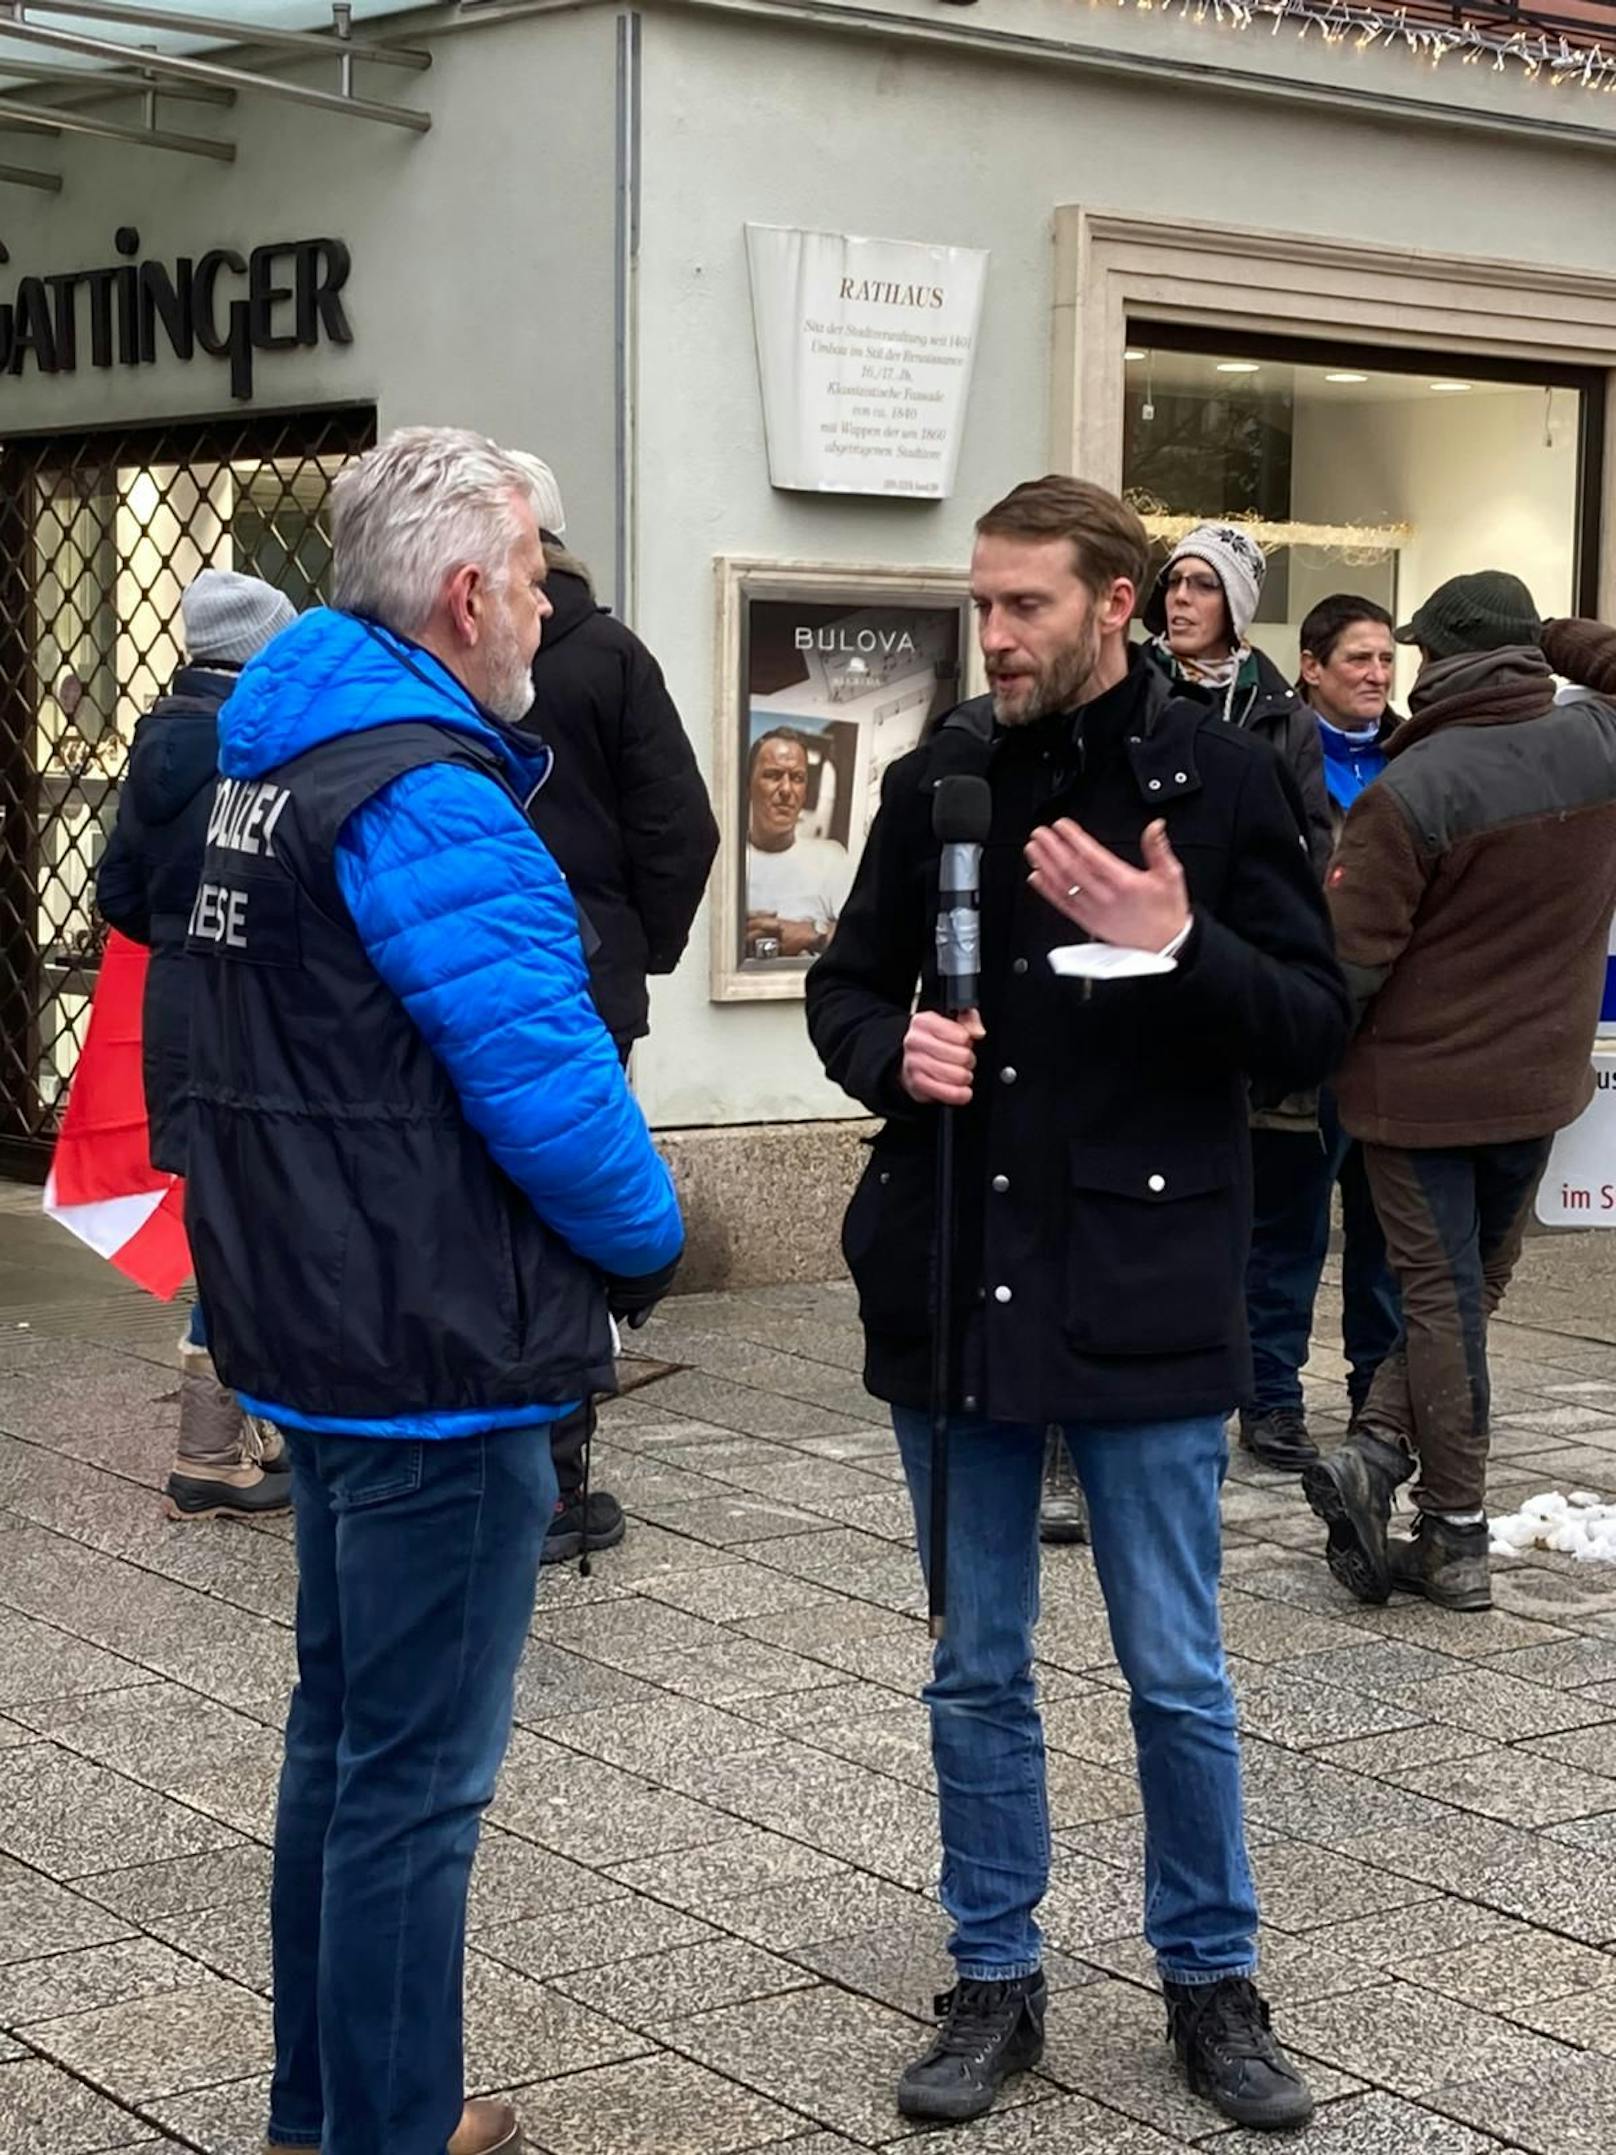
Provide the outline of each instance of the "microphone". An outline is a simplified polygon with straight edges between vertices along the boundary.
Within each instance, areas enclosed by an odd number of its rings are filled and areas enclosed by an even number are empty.
[[[980,855],[991,825],[992,799],[989,783],[980,776],[952,775],[938,780],[933,795],[933,833],[943,845],[936,931],[937,956],[945,1014],[956,1018],[975,1008],[979,998],[980,950]]]

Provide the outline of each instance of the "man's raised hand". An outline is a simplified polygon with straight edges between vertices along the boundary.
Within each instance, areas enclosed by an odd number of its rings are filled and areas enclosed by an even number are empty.
[[[1190,911],[1183,872],[1160,820],[1152,823],[1143,834],[1144,869],[1136,869],[1105,848],[1069,819],[1035,831],[1026,849],[1032,888],[1061,914],[1106,944],[1157,952],[1164,949],[1189,926]]]

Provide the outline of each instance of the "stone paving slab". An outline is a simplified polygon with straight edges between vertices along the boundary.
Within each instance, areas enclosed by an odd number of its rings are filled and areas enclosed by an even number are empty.
[[[890,2094],[948,1974],[926,1718],[923,1604],[897,1462],[878,1407],[859,1390],[850,1296],[834,1285],[676,1300],[652,1321],[645,1352],[676,1371],[604,1409],[597,1472],[631,1513],[630,1538],[593,1571],[546,1573],[518,1694],[518,1726],[473,1885],[467,1984],[469,2085],[518,2095],[536,2155],[843,2155],[898,2146],[927,2155],[1257,2155],[1175,2079],[1141,1921],[1143,1846],[1126,1698],[1087,1551],[1049,1553],[1039,1645],[1057,1856],[1045,1912],[1053,1999],[1049,2056],[993,2117],[948,2135],[906,2127]],[[257,2155],[269,2066],[268,1848],[296,1581],[286,1524],[172,1528],[157,1503],[173,1433],[172,1315],[139,1308],[101,1265],[51,1248],[37,1331],[0,1337],[0,2155]],[[1307,2155],[1484,2155],[1495,2147],[1610,2155],[1616,2114],[1616,1576],[1539,1553],[1502,1570],[1495,1615],[1461,1620],[1407,1601],[1362,1610],[1329,1578],[1296,1486],[1235,1455],[1228,1484],[1225,1624],[1242,1706],[1253,1858],[1266,1913],[1265,1986],[1322,2099]],[[1616,1489],[1616,1349],[1603,1312],[1615,1250],[1581,1237],[1531,1243],[1508,1323],[1497,1326],[1496,1496],[1550,1486]],[[1340,1357],[1321,1346],[1307,1390],[1321,1432],[1345,1426]],[[0,1217],[0,1262],[24,1276],[31,1221]],[[1325,1289],[1320,1341],[1335,1337],[1334,1287]]]

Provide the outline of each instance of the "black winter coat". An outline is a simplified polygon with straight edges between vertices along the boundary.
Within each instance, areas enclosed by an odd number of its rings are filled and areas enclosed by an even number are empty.
[[[534,663],[535,703],[523,727],[555,750],[555,770],[529,808],[533,823],[563,871],[595,938],[585,934],[593,1000],[621,1050],[648,1031],[647,975],[671,973],[683,954],[720,838],[704,782],[656,661],[636,636],[595,602],[583,578],[552,566],[546,588],[554,609]]]
[[[1289,767],[1302,800],[1309,853],[1321,879],[1333,850],[1335,831],[1316,716],[1300,694],[1290,686],[1264,652],[1253,646],[1256,683],[1235,688],[1233,694],[1177,680],[1161,647],[1154,643],[1144,646],[1150,658],[1185,696],[1205,701],[1226,721],[1267,742]]]
[[[842,1247],[859,1293],[869,1390],[894,1404],[927,1404],[936,1110],[917,1106],[900,1088],[901,1051],[918,980],[922,1008],[940,1005],[934,948],[939,849],[930,829],[934,780],[951,770],[983,771],[993,790],[993,822],[982,865],[981,1044],[974,1102],[958,1116],[957,1404],[1002,1421],[1143,1420],[1224,1412],[1248,1393],[1243,1277],[1250,1225],[1246,1082],[1253,1077],[1281,1090],[1322,1080],[1347,1042],[1348,1006],[1290,775],[1267,747],[1179,695],[1137,654],[1125,682],[1082,712],[1008,731],[994,728],[986,698],[966,705],[890,772],[851,898],[807,985],[808,1026],[829,1075],[885,1122],[846,1217]],[[1082,937],[1029,889],[1023,847],[1033,828],[1065,814],[1136,865],[1146,823],[1162,816],[1188,881],[1195,923],[1173,974],[1094,987],[1054,975],[1047,954]]]
[[[113,832],[99,865],[97,889],[98,909],[115,929],[152,950],[143,1006],[143,1073],[152,1163],[164,1172],[185,1173],[185,1098],[189,1066],[191,979],[185,955],[185,935],[200,875],[217,774],[217,712],[235,688],[235,673],[187,665],[178,672],[171,690],[137,723]]]

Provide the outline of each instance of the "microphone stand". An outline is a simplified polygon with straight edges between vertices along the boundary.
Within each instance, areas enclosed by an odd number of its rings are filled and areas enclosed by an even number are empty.
[[[949,1423],[953,1380],[956,1109],[939,1102],[936,1141],[931,1323],[930,1560],[928,1568],[928,1618],[933,1641],[945,1635],[949,1529]],[[955,773],[938,781],[933,800],[933,833],[942,843],[936,940],[942,1009],[949,1018],[962,1019],[975,1007],[979,992],[979,920],[981,851],[989,833],[993,800],[985,778]]]
[[[936,1149],[932,1325],[930,1477],[931,1497],[928,1597],[929,1634],[934,1641],[943,1638],[946,1627],[949,1497],[949,1410],[952,1385],[953,1331],[954,1180],[956,1109],[939,1104]]]

